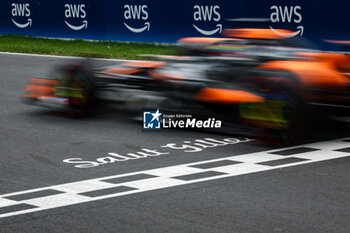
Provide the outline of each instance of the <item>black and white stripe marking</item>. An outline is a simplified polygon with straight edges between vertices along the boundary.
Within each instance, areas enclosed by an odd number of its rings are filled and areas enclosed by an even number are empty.
[[[322,161],[346,157],[350,157],[350,143],[349,139],[340,139],[329,141],[316,143],[279,150],[274,150],[227,157],[223,158],[173,166],[119,175],[98,178],[56,185],[0,195],[0,218],[35,212],[50,209],[94,201],[121,196],[176,186],[196,183],[247,174]]]

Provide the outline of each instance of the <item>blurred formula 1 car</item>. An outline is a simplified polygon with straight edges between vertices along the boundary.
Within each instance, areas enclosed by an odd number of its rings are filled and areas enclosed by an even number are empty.
[[[258,28],[226,29],[223,34],[231,38],[224,40],[220,38],[207,40],[194,38],[184,38],[179,41],[188,45],[191,53],[209,56],[221,56],[254,60],[253,66],[248,67],[240,66],[230,67],[231,77],[235,83],[261,94],[265,97],[265,101],[261,103],[240,104],[239,111],[239,122],[244,125],[252,125],[267,129],[276,128],[287,132],[288,140],[296,140],[309,122],[316,122],[319,117],[340,116],[344,119],[350,115],[350,56],[344,53],[326,52],[314,49],[311,43],[300,37],[288,38],[292,31],[282,30],[273,31],[269,29]],[[286,125],[280,122],[288,122]]]
[[[288,143],[297,139],[304,129],[306,116],[315,109],[322,109],[322,114],[348,114],[350,99],[349,85],[350,57],[344,54],[330,53],[309,49],[301,39],[285,39],[281,34],[290,32],[282,29],[278,35],[269,29],[259,29],[246,28],[242,29],[230,29],[223,31],[227,38],[183,38],[178,42],[192,46],[187,50],[191,56],[155,56],[156,61],[131,61],[93,70],[84,63],[63,63],[56,67],[50,78],[32,78],[27,86],[23,95],[28,102],[57,107],[71,115],[84,115],[91,111],[96,103],[96,99],[103,99],[103,93],[114,92],[114,100],[121,100],[131,103],[141,93],[157,97],[152,107],[171,112],[189,112],[196,115],[214,117],[243,127],[257,137],[276,142]]]

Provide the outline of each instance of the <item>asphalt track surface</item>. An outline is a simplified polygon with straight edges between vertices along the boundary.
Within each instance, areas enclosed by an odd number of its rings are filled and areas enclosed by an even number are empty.
[[[192,131],[175,130],[156,132],[144,132],[140,122],[129,119],[123,112],[123,108],[112,107],[81,120],[72,119],[46,109],[22,104],[19,97],[30,76],[44,76],[50,66],[62,58],[0,54],[0,232],[192,232],[345,232],[350,232],[350,135],[349,126],[314,133],[304,139],[291,150],[261,143],[254,140],[236,143],[232,138],[243,140],[236,135],[223,135]],[[88,168],[79,168],[62,160],[71,158],[81,158],[86,161],[94,161],[111,153],[125,155],[142,151],[142,149],[156,150],[165,154],[136,159],[130,159]],[[230,143],[193,152],[189,150],[161,147],[175,142],[179,148],[208,138],[223,141],[228,138]],[[110,61],[99,61],[100,64],[110,64]]]

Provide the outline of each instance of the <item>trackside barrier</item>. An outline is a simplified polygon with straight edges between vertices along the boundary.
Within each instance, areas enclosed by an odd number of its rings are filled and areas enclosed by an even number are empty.
[[[242,27],[239,23],[231,24],[224,19],[235,18],[270,18],[272,22],[266,23],[264,27],[289,29],[294,31],[289,37],[300,36],[309,38],[319,43],[326,39],[332,40],[336,39],[340,40],[349,39],[350,33],[350,1],[340,0],[260,0],[181,0],[174,1],[166,0],[38,0],[0,0],[0,34],[16,34],[49,37],[128,41],[157,42],[172,43],[185,36],[219,36],[223,28],[232,27]],[[249,26],[258,26],[253,24]]]

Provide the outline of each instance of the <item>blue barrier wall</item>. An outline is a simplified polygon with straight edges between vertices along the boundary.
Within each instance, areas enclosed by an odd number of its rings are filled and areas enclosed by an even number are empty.
[[[0,7],[0,34],[16,34],[51,37],[105,40],[155,42],[176,42],[179,38],[187,36],[219,36],[223,28],[243,26],[228,23],[225,19],[232,18],[268,18],[272,20],[264,27],[290,29],[296,32],[293,36],[304,36],[320,43],[325,39],[347,39],[350,35],[349,31],[350,15],[350,1],[344,0],[271,0],[181,0],[174,1],[164,0],[53,0],[1,0]]]

